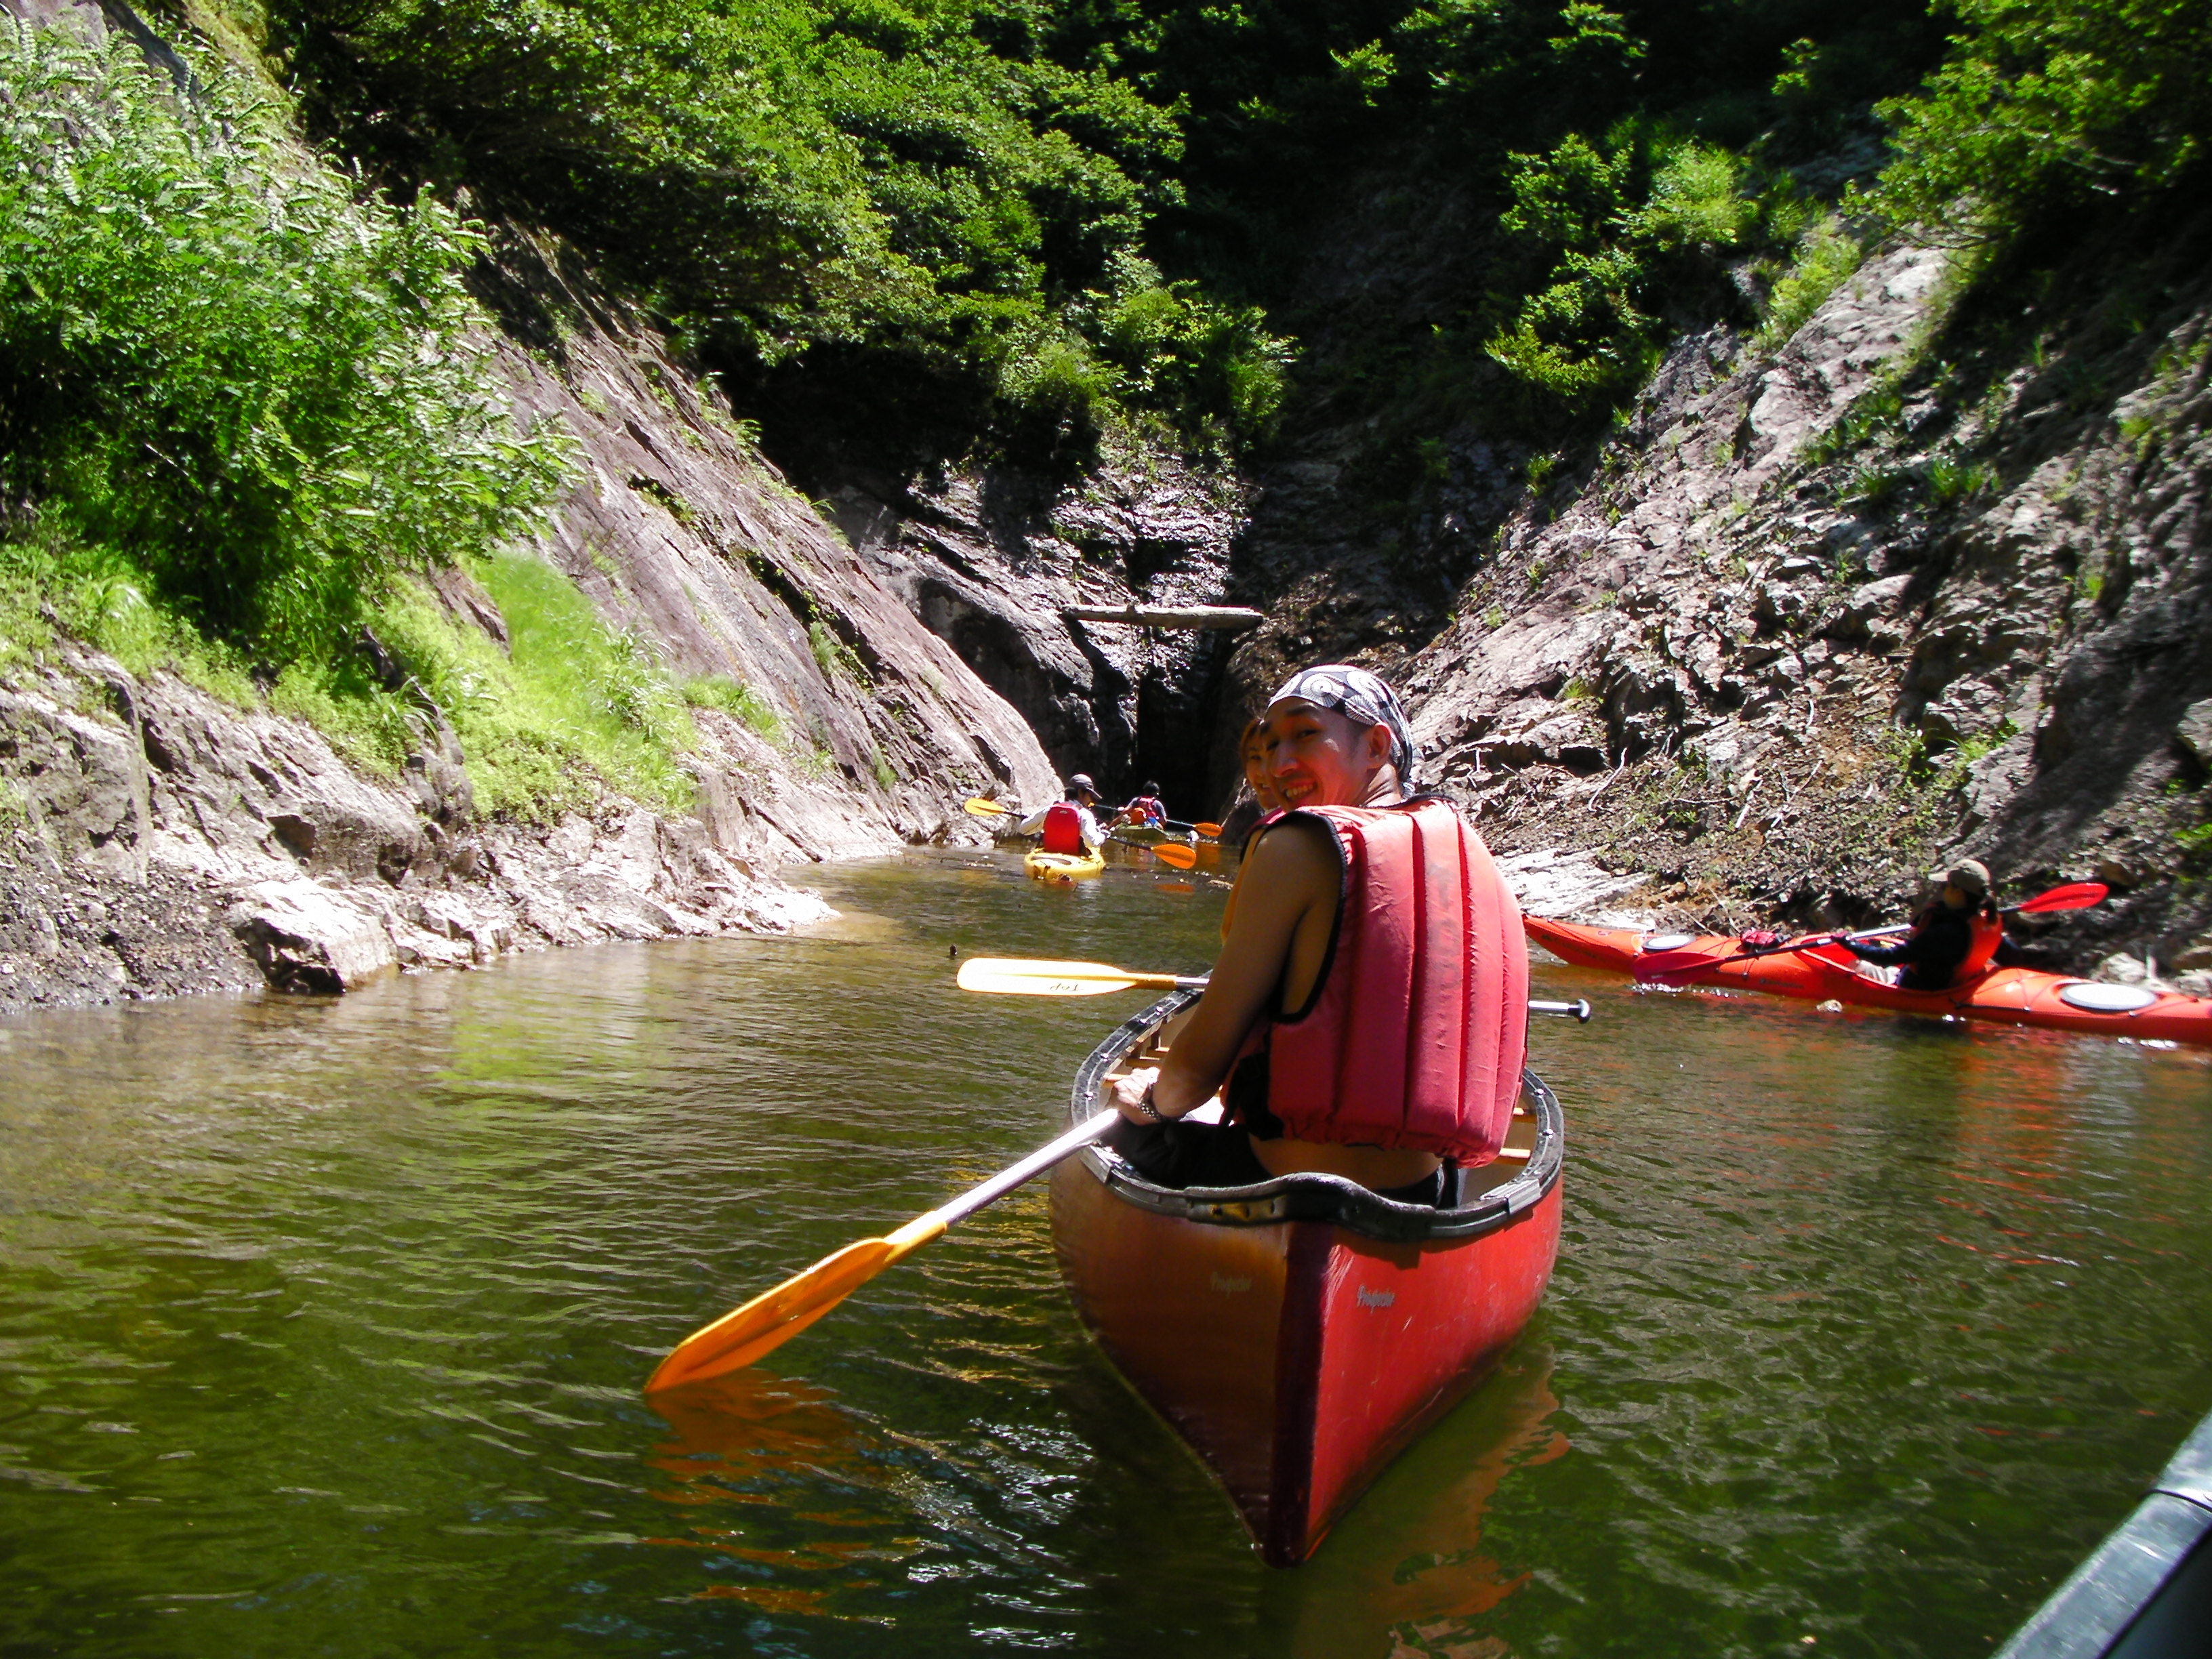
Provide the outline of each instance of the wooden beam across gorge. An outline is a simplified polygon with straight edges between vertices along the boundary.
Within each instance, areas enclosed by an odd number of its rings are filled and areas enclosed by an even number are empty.
[[[1071,620],[1162,629],[1241,631],[1259,626],[1265,617],[1259,611],[1242,607],[1212,606],[1164,607],[1132,607],[1118,608],[1078,606],[1067,607],[1062,614]]]

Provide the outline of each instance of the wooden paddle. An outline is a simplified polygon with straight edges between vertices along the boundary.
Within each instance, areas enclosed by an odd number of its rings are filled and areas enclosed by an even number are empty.
[[[959,988],[978,992],[1033,995],[1091,996],[1133,988],[1166,990],[1205,988],[1208,976],[1135,972],[1111,965],[1092,962],[972,957],[963,963],[956,976]],[[1530,1000],[1528,1006],[1531,1012],[1565,1016],[1587,1023],[1593,1011],[1587,998],[1571,1001]]]
[[[1133,988],[1171,989],[1204,988],[1207,976],[1136,973],[1104,963],[1043,959],[1004,959],[977,957],[963,962],[956,979],[959,988],[975,992],[1054,996],[1103,994]]]
[[[1893,936],[1910,932],[1912,924],[1908,922],[1858,933],[1816,934],[1773,945],[1742,951],[1724,957],[1701,957],[1680,951],[1660,952],[1636,963],[1632,971],[1638,981],[1644,981],[1709,970],[1732,963],[1776,954],[1793,953],[1848,939],[1868,939]],[[2091,908],[2102,902],[2110,891],[2105,884],[2084,882],[2062,884],[2004,910],[2005,915],[2038,915]]]
[[[647,1395],[717,1376],[751,1364],[830,1312],[855,1289],[944,1233],[948,1228],[1098,1139],[1117,1121],[1118,1114],[1108,1109],[938,1209],[926,1212],[887,1235],[852,1243],[685,1338],[662,1360],[645,1385]]]

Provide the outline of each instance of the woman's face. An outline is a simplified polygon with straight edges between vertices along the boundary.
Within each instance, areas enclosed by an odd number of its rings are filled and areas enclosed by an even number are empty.
[[[1362,803],[1375,776],[1389,757],[1390,734],[1387,726],[1361,726],[1338,712],[1296,698],[1271,706],[1263,717],[1259,738],[1266,773],[1282,806],[1293,809],[1310,805],[1356,805]]]
[[[1280,809],[1283,802],[1267,773],[1266,757],[1261,741],[1264,732],[1262,721],[1255,720],[1248,726],[1243,742],[1242,757],[1246,780],[1263,811],[1271,812]]]

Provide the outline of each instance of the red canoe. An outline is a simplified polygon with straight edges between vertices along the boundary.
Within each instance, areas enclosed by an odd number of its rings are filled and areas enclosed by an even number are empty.
[[[1050,1193],[1055,1249],[1079,1313],[1125,1378],[1179,1433],[1222,1483],[1271,1565],[1301,1563],[1374,1478],[1502,1356],[1533,1315],[1550,1275],[1559,1241],[1564,1133],[1559,1108],[1548,1089],[1530,1073],[1505,1152],[1493,1164],[1462,1172],[1455,1208],[1401,1206],[1336,1176],[1292,1176],[1244,1188],[1171,1191],[1148,1184],[1109,1150],[1095,1146],[1056,1168]],[[1117,1029],[1085,1061],[1073,1091],[1073,1121],[1100,1110],[1107,1078],[1163,1052],[1198,993],[1178,993]]]
[[[1638,974],[1666,983],[1732,986],[1814,1000],[1828,1000],[1915,1013],[2049,1027],[2106,1036],[2212,1044],[2212,1000],[2080,979],[2021,968],[1995,968],[1971,984],[1943,992],[1904,991],[1877,980],[1843,947],[1831,945],[1732,961],[1745,947],[1729,937],[1588,927],[1523,915],[1528,936],[1572,964],[1632,973],[1663,957],[1664,974]]]

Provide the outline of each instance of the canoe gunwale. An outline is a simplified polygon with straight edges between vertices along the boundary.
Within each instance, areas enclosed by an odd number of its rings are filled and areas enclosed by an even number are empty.
[[[1114,1196],[1140,1209],[1216,1226],[1264,1226],[1297,1221],[1323,1222],[1383,1242],[1401,1243],[1474,1238],[1499,1230],[1531,1210],[1559,1183],[1564,1166],[1564,1118],[1553,1092],[1531,1071],[1523,1071],[1523,1091],[1533,1106],[1537,1135],[1524,1170],[1510,1182],[1488,1188],[1472,1204],[1443,1209],[1397,1203],[1342,1176],[1299,1173],[1242,1188],[1170,1189],[1147,1182],[1110,1148],[1093,1144],[1079,1156]],[[1069,1106],[1071,1125],[1092,1116],[1103,1079],[1147,1033],[1197,1000],[1202,992],[1187,989],[1171,994],[1118,1026],[1095,1048],[1075,1075]]]

